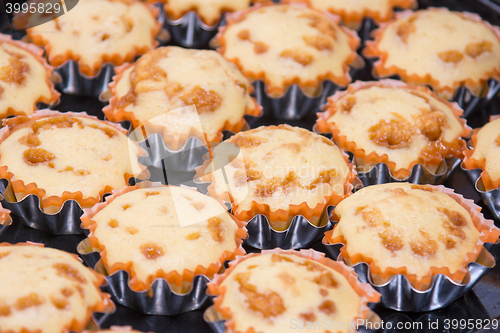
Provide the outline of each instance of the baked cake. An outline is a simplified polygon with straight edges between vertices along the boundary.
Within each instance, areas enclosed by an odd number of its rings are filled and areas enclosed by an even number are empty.
[[[349,67],[357,58],[356,50],[359,44],[359,40],[356,33],[345,28],[337,25],[333,18],[319,11],[302,6],[296,5],[277,4],[265,6],[255,6],[247,10],[228,15],[227,26],[221,29],[216,38],[220,47],[218,51],[227,59],[237,64],[245,76],[252,80],[262,80],[267,84],[267,93],[273,97],[278,97],[284,94],[288,86],[296,83],[309,95],[317,95],[321,89],[321,82],[326,79],[330,80],[343,87],[350,82]]]
[[[378,23],[388,21],[393,18],[395,7],[408,9],[416,6],[417,0],[336,0],[302,0],[314,8],[323,11],[327,11],[340,16],[343,23],[350,27],[356,28],[360,25],[364,18],[369,17]],[[287,2],[297,2],[297,0],[290,0]]]
[[[36,193],[42,200],[44,210],[54,203],[53,197],[64,199],[75,193],[81,194],[74,198],[83,206],[91,206],[99,200],[103,193],[126,186],[129,178],[141,172],[137,161],[138,147],[132,144],[121,127],[83,114],[73,113],[61,113],[53,111],[39,111],[30,117],[20,116],[4,121],[4,127],[0,132],[0,166],[2,166],[2,176],[10,178],[19,201],[28,193]],[[64,200],[55,206],[62,206]],[[37,190],[32,189],[33,184]]]
[[[132,289],[137,291],[147,289],[156,277],[165,277],[173,288],[180,288],[183,282],[191,283],[195,274],[204,274],[210,277],[218,271],[224,261],[232,258],[236,254],[244,253],[239,247],[244,234],[243,225],[226,212],[226,207],[214,199],[189,188],[172,186],[144,188],[127,188],[107,199],[105,203],[99,204],[86,214],[82,219],[84,226],[91,229],[90,239],[93,247],[101,249],[101,257],[110,274],[120,269],[127,269],[133,278],[130,282]]]
[[[189,11],[195,11],[207,25],[211,26],[216,24],[221,17],[223,12],[231,12],[244,9],[249,7],[251,3],[259,1],[245,0],[161,0],[166,3],[165,5],[165,11],[167,12],[168,16],[176,20],[180,18]]]
[[[160,28],[160,24],[157,20],[157,13],[152,6],[138,0],[80,0],[77,6],[65,14],[45,23],[27,29],[28,36],[34,43],[45,48],[49,62],[52,66],[58,66],[70,59],[78,62],[80,72],[87,76],[93,76],[98,73],[103,63],[110,63],[117,65],[132,61],[138,55],[142,54],[156,46],[155,38]],[[37,20],[39,13],[29,15],[27,20]]]
[[[54,86],[50,79],[52,74],[52,69],[42,57],[43,50],[31,45],[18,41],[13,41],[9,35],[0,34],[0,118],[5,118],[12,115],[31,115],[37,108],[37,103],[54,104],[58,101],[59,95],[54,89]]]
[[[220,141],[222,137],[221,130],[226,129],[238,132],[244,124],[243,114],[258,115],[262,109],[250,95],[252,87],[235,65],[227,61],[214,51],[206,50],[191,50],[170,46],[156,49],[145,54],[134,64],[118,69],[118,74],[111,85],[112,98],[109,105],[103,110],[109,120],[115,121],[130,120],[135,129],[144,124],[148,132],[154,132],[158,130],[156,125],[163,125],[160,130],[167,144],[175,149],[186,141],[189,136],[195,136],[208,141]],[[186,108],[190,106],[196,107],[190,114]]]
[[[350,151],[356,156],[358,171],[368,171],[375,163],[386,162],[394,177],[405,178],[409,176],[414,165],[423,164],[433,173],[445,158],[452,156],[461,157],[466,142],[460,136],[467,136],[470,130],[460,117],[462,110],[455,104],[438,97],[427,88],[408,85],[395,80],[384,80],[376,82],[357,82],[349,86],[347,91],[339,92],[329,98],[327,113],[319,114],[319,130],[332,132],[335,140],[343,149]]]
[[[327,238],[330,243],[343,242],[342,254],[352,266],[361,261],[369,263],[373,281],[377,284],[385,283],[394,273],[405,274],[416,288],[430,284],[432,276],[437,272],[447,275],[454,279],[457,273],[462,273],[461,278],[465,276],[467,262],[474,261],[482,247],[484,233],[473,214],[478,214],[475,208],[459,202],[453,197],[444,192],[443,188],[405,183],[393,183],[365,187],[338,204],[333,213],[338,222],[332,232],[327,233]]]
[[[472,169],[481,168],[483,171],[481,175],[481,178],[486,190],[489,191],[500,187],[500,118],[495,118],[483,127],[474,131],[475,132],[472,138],[473,142],[473,149],[464,151],[465,156],[466,156],[463,163],[467,169]]]
[[[3,332],[20,332],[60,333],[72,331],[81,331],[87,324],[93,311],[103,311],[109,298],[101,293],[99,287],[104,278],[82,264],[77,257],[64,251],[27,244],[12,245],[4,242],[0,246],[0,278],[2,282],[0,289],[0,326]]]
[[[396,19],[383,25],[374,33],[375,41],[368,42],[363,54],[368,57],[377,57],[381,58],[374,64],[374,73],[380,77],[399,75],[404,81],[417,84],[430,84],[435,91],[450,100],[457,87],[464,86],[468,88],[474,93],[479,94],[489,78],[500,78],[500,30],[481,20],[479,16],[469,13],[454,12],[444,8],[432,8],[415,12],[407,11],[398,14]]]
[[[248,220],[257,214],[265,214],[272,222],[277,222],[275,216],[282,222],[289,221],[296,215],[302,215],[309,219],[314,216],[319,216],[328,205],[335,204],[350,192],[354,176],[351,172],[347,158],[333,142],[322,136],[301,128],[285,125],[265,126],[236,134],[212,150],[213,164],[204,171],[209,174],[213,166],[216,171],[211,174],[212,185],[210,190],[220,197],[229,192],[235,216],[243,220]],[[222,166],[225,174],[221,170]]]
[[[285,251],[277,249],[272,251],[265,251],[261,254],[251,254],[230,263],[230,268],[222,275],[217,277],[209,286],[209,292],[218,296],[214,301],[217,312],[226,320],[225,324],[228,332],[242,332],[285,333],[297,328],[305,328],[309,332],[335,332],[339,333],[358,332],[341,323],[357,322],[356,320],[366,319],[368,312],[367,302],[376,302],[380,296],[368,284],[359,283],[356,275],[342,263],[323,258],[317,251]]]

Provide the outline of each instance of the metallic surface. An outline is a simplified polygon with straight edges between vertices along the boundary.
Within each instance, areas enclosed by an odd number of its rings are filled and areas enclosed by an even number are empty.
[[[208,48],[210,40],[215,36],[220,25],[225,25],[224,17],[215,24],[216,25],[210,26],[204,23],[196,12],[190,11],[180,18],[176,20],[172,20],[167,17],[165,20],[164,26],[170,33],[174,43],[187,48]]]
[[[110,275],[108,275],[100,260],[100,254],[92,248],[88,239],[84,239],[77,247],[77,251],[87,265],[94,268],[98,272],[104,275],[108,284],[104,288],[104,292],[109,292],[117,303],[133,309],[144,314],[173,316],[198,309],[202,307],[210,300],[206,293],[206,285],[209,280],[205,275],[195,275],[191,288],[186,294],[180,294],[171,290],[169,283],[164,278],[158,278],[154,280],[149,290],[141,292],[133,291],[128,283],[130,279],[129,273],[123,270],[117,271]]]
[[[484,203],[497,220],[500,220],[500,188],[489,191],[484,190],[484,186],[482,182],[481,177],[482,170],[478,169],[468,170],[461,163],[461,168],[467,175],[472,184]]]

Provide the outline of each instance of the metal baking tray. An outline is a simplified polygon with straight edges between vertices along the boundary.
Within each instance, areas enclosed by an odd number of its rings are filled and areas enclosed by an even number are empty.
[[[373,309],[385,322],[402,323],[404,329],[379,330],[378,332],[412,332],[473,333],[500,332],[500,328],[479,329],[479,323],[485,324],[492,319],[500,320],[500,265],[497,265],[469,292],[444,309],[423,313],[412,313],[398,312],[377,306]],[[144,332],[171,333],[212,333],[211,329],[203,319],[203,313],[205,308],[176,316],[153,316],[143,315],[131,309],[118,305],[114,314],[96,314],[98,324],[104,329],[116,325],[129,325]],[[40,242],[48,246],[74,253],[79,242],[84,239],[85,235],[72,235],[56,236],[24,226],[14,217],[13,223],[0,236],[0,242],[17,243],[27,241]],[[419,0],[419,8],[445,6],[453,10],[477,12],[484,19],[495,25],[500,25],[500,0]],[[102,107],[106,105],[95,98],[62,94],[61,103],[53,108],[62,111],[84,111],[103,119]],[[482,207],[486,218],[494,218],[482,201],[463,171],[458,167],[444,184],[474,201]],[[278,120],[272,117],[248,118],[249,126],[253,128],[263,125],[272,125],[282,123],[298,126],[311,130],[316,120],[316,115],[312,113],[300,120]],[[468,117],[468,124],[474,128],[482,126],[488,121],[490,115],[498,113],[500,109],[500,99],[497,95],[491,103]],[[356,73],[353,80],[372,80],[369,61],[367,67]],[[175,179],[167,179],[170,184],[183,183],[192,178],[192,173],[181,174]],[[165,173],[159,169],[151,170],[153,180],[166,183]],[[325,252],[327,251],[319,240],[311,246],[316,250]],[[497,261],[500,260],[500,246],[495,246],[491,250]],[[8,32],[9,26],[2,22],[0,15],[0,31]],[[247,252],[256,252],[253,248],[246,247]],[[467,327],[472,320],[475,324],[473,328]],[[17,33],[13,37],[18,38],[23,37]],[[466,322],[465,328],[460,324]],[[500,221],[495,221],[498,227]]]

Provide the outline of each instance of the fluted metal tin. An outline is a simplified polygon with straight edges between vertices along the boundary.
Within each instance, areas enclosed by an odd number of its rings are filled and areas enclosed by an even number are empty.
[[[248,237],[244,242],[244,244],[260,250],[267,249],[273,249],[278,247],[285,250],[307,248],[309,245],[322,238],[323,233],[333,228],[329,220],[320,226],[316,226],[304,217],[300,215],[294,217],[289,227],[283,231],[277,231],[271,228],[269,221],[265,215],[259,214],[252,218],[248,223],[246,227],[248,231]],[[324,217],[320,218],[320,221],[330,215],[335,206],[328,206],[324,213]]]
[[[180,294],[172,290],[169,284],[165,279],[159,278],[155,279],[152,284],[150,290],[139,292],[133,291],[130,287],[128,283],[130,279],[129,273],[123,270],[117,271],[109,275],[101,261],[100,254],[92,248],[88,239],[84,239],[77,247],[78,252],[88,266],[93,268],[99,273],[104,275],[108,284],[104,288],[105,291],[110,293],[116,302],[144,314],[173,316],[198,309],[202,307],[209,302],[209,297],[206,293],[207,284],[209,281],[208,277],[201,275],[195,275],[190,291],[184,294]]]
[[[67,200],[56,214],[47,214],[40,209],[40,199],[37,195],[31,194],[27,196],[18,202],[11,202],[4,197],[7,191],[12,191],[10,183],[7,179],[3,178],[0,181],[0,194],[2,195],[1,202],[4,208],[8,209],[23,223],[27,226],[36,229],[44,231],[48,233],[57,235],[80,234],[85,234],[81,226],[80,216],[84,213],[79,204],[74,200]]]
[[[413,166],[411,173],[406,179],[398,179],[393,177],[388,167],[385,163],[378,163],[369,170],[365,172],[360,172],[359,169],[357,175],[362,181],[364,186],[374,185],[395,182],[408,182],[416,184],[430,184],[435,185],[443,183],[447,178],[458,166],[461,162],[461,160],[455,157],[444,159],[438,167],[436,173],[429,171],[428,168],[419,164]]]
[[[493,80],[489,80],[484,95],[479,96],[473,95],[466,87],[461,87],[456,91],[452,101],[454,101],[464,110],[463,117],[466,118],[474,112],[482,108],[493,99],[499,91],[500,87],[500,82]]]
[[[482,169],[471,169],[473,170],[466,169],[461,163],[461,168],[466,174],[469,179],[474,186],[477,192],[483,201],[490,211],[494,216],[496,220],[500,220],[500,188],[495,189],[490,191],[486,191],[482,182],[481,177]]]
[[[190,137],[182,148],[176,151],[169,150],[165,145],[164,141],[160,134],[153,134],[146,139],[146,140],[139,142],[139,146],[145,150],[149,155],[139,158],[139,163],[148,166],[153,166],[156,168],[165,168],[166,171],[173,171],[194,172],[196,167],[201,166],[204,161],[204,156],[208,153],[208,149],[197,137]]]
[[[78,63],[73,60],[69,60],[60,66],[55,68],[55,70],[60,76],[61,80],[56,85],[57,89],[67,94],[77,95],[98,96],[108,89],[108,85],[115,73],[114,70],[114,65],[110,64],[103,64],[99,72],[95,76],[91,77],[86,76],[80,73]]]
[[[445,275],[441,274],[434,276],[431,286],[426,290],[423,291],[415,289],[404,275],[398,274],[385,283],[380,285],[372,283],[369,265],[366,263],[359,263],[351,267],[353,267],[361,282],[368,283],[382,296],[380,304],[388,308],[399,311],[416,312],[423,312],[436,310],[447,306],[470,290],[481,278],[487,271],[495,266],[495,260],[488,249],[497,244],[485,243],[476,261],[468,264],[468,272],[463,284],[455,282]],[[338,261],[343,261],[340,250],[345,244],[330,244],[323,241],[329,255]]]
[[[172,20],[167,17],[165,19],[164,27],[168,30],[171,35],[173,42],[187,48],[193,48],[204,49],[209,48],[209,42],[216,34],[220,25],[225,24],[224,15],[215,25],[211,26],[204,23],[198,14],[194,11],[190,11],[177,20]]]

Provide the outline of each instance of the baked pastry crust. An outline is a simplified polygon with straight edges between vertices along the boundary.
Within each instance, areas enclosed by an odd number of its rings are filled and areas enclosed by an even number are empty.
[[[353,153],[356,158],[358,171],[367,171],[377,163],[386,163],[394,177],[403,179],[409,176],[414,165],[420,164],[434,172],[443,160],[451,156],[463,158],[462,152],[465,147],[465,141],[460,137],[468,137],[470,130],[465,120],[460,117],[463,111],[457,105],[437,96],[426,87],[415,86],[392,80],[380,80],[382,81],[364,82],[358,81],[348,86],[347,90],[339,92],[329,98],[326,112],[318,114],[317,124],[319,132],[332,132],[335,141],[341,148]]]
[[[163,186],[145,183],[144,187],[135,186],[122,188],[106,198],[106,202],[97,204],[92,209],[86,209],[81,219],[84,227],[90,229],[89,240],[93,247],[100,250],[101,259],[109,274],[122,270],[129,272],[130,278],[128,284],[133,291],[141,291],[148,290],[156,278],[165,278],[176,292],[184,293],[188,291],[195,276],[204,275],[210,278],[219,271],[225,261],[246,253],[240,245],[247,234],[243,223],[227,212],[223,203],[187,187]]]
[[[321,12],[302,5],[268,4],[254,6],[246,10],[227,15],[227,25],[221,28],[216,38],[219,46],[218,51],[227,59],[237,64],[244,75],[252,81],[257,80],[262,80],[266,83],[267,93],[273,97],[281,97],[290,85],[298,84],[306,94],[313,96],[320,92],[322,80],[330,80],[340,86],[344,86],[350,82],[349,65],[353,64],[357,58],[356,50],[360,42],[356,33],[344,27],[339,27],[333,17]],[[263,26],[262,22],[271,22]]]
[[[126,62],[131,62],[136,57],[156,47],[158,43],[155,39],[161,27],[161,23],[157,21],[158,9],[139,0],[80,0],[77,7],[65,14],[50,21],[27,30],[28,37],[36,44],[45,49],[49,63],[54,66],[60,66],[70,59],[78,63],[79,69],[83,75],[91,77],[97,75],[105,62],[118,66]],[[36,13],[23,19],[30,20],[36,20],[38,14]],[[35,4],[43,0],[35,0]]]
[[[494,116],[486,125],[478,129],[474,129],[474,133],[472,136],[472,141],[473,145],[472,149],[468,149],[464,150],[465,158],[463,164],[467,169],[482,169],[481,178],[486,191],[490,191],[500,187],[500,171],[499,167],[500,147],[500,119],[498,116]]]
[[[216,276],[208,286],[209,294],[217,296],[214,300],[215,308],[225,321],[227,332],[245,333],[256,332],[290,332],[291,325],[301,322],[310,332],[326,332],[324,327],[318,327],[317,323],[331,323],[330,328],[337,332],[358,332],[338,323],[347,323],[359,320],[369,322],[370,311],[367,305],[368,302],[374,303],[379,301],[380,295],[368,284],[360,282],[352,269],[341,263],[325,258],[323,253],[312,250],[303,250],[299,251],[275,249],[245,255],[229,263],[229,268],[222,274]]]
[[[339,203],[333,213],[334,217],[338,222],[332,231],[327,232],[325,236],[329,244],[344,243],[341,251],[344,261],[350,265],[355,265],[362,262],[369,264],[372,281],[378,285],[386,283],[395,275],[402,274],[406,276],[413,287],[419,290],[425,290],[431,286],[434,275],[444,274],[457,283],[461,283],[466,276],[468,263],[474,262],[483,248],[483,243],[494,243],[500,234],[500,229],[496,228],[492,220],[486,220],[472,200],[466,200],[460,195],[442,186],[420,185],[405,183],[391,183],[366,187]]]
[[[394,20],[383,24],[374,33],[375,40],[367,42],[363,54],[367,57],[379,57],[374,66],[374,73],[380,77],[399,75],[405,82],[422,85],[428,84],[440,95],[448,99],[452,98],[457,88],[464,86],[477,95],[481,95],[489,79],[500,79],[500,29],[481,19],[478,15],[466,12],[452,12],[445,8],[432,8],[425,10],[399,12]]]
[[[103,194],[127,185],[128,179],[134,175],[139,175],[143,169],[136,160],[140,150],[126,135],[126,130],[119,125],[99,120],[84,113],[63,113],[47,110],[41,110],[29,117],[20,116],[3,121],[5,126],[0,132],[0,176],[9,180],[16,197],[8,200],[18,201],[30,194],[36,194],[41,200],[41,208],[46,212],[56,212],[62,207],[65,201],[71,199],[75,200],[83,207],[91,207],[101,199]],[[72,135],[72,140],[67,138]]]
[[[43,247],[43,244],[31,243],[19,243],[14,245],[7,243],[1,243],[0,275],[3,283],[0,289],[0,307],[2,315],[0,320],[3,332],[38,332],[42,333],[55,332],[60,333],[72,331],[80,331],[85,328],[94,311],[102,312],[112,306],[109,294],[102,293],[99,288],[104,281],[104,277],[83,265],[77,256],[63,251]]]
[[[48,105],[56,103],[59,99],[60,94],[54,89],[54,85],[51,79],[53,68],[49,66],[43,57],[43,50],[33,45],[18,41],[13,40],[10,35],[0,34],[0,118],[5,118],[14,115],[30,115],[37,109],[37,103],[43,103]]]
[[[117,74],[110,85],[111,98],[110,104],[103,109],[107,119],[117,122],[130,120],[134,129],[143,126],[147,133],[162,133],[166,145],[176,150],[182,147],[189,137],[194,136],[207,143],[221,141],[223,129],[238,132],[246,123],[243,117],[246,114],[256,116],[261,113],[262,108],[250,94],[254,89],[237,68],[214,51],[208,50],[191,50],[170,46],[156,49],[145,54],[135,63],[116,68]],[[188,108],[192,105],[196,108],[191,112]]]

